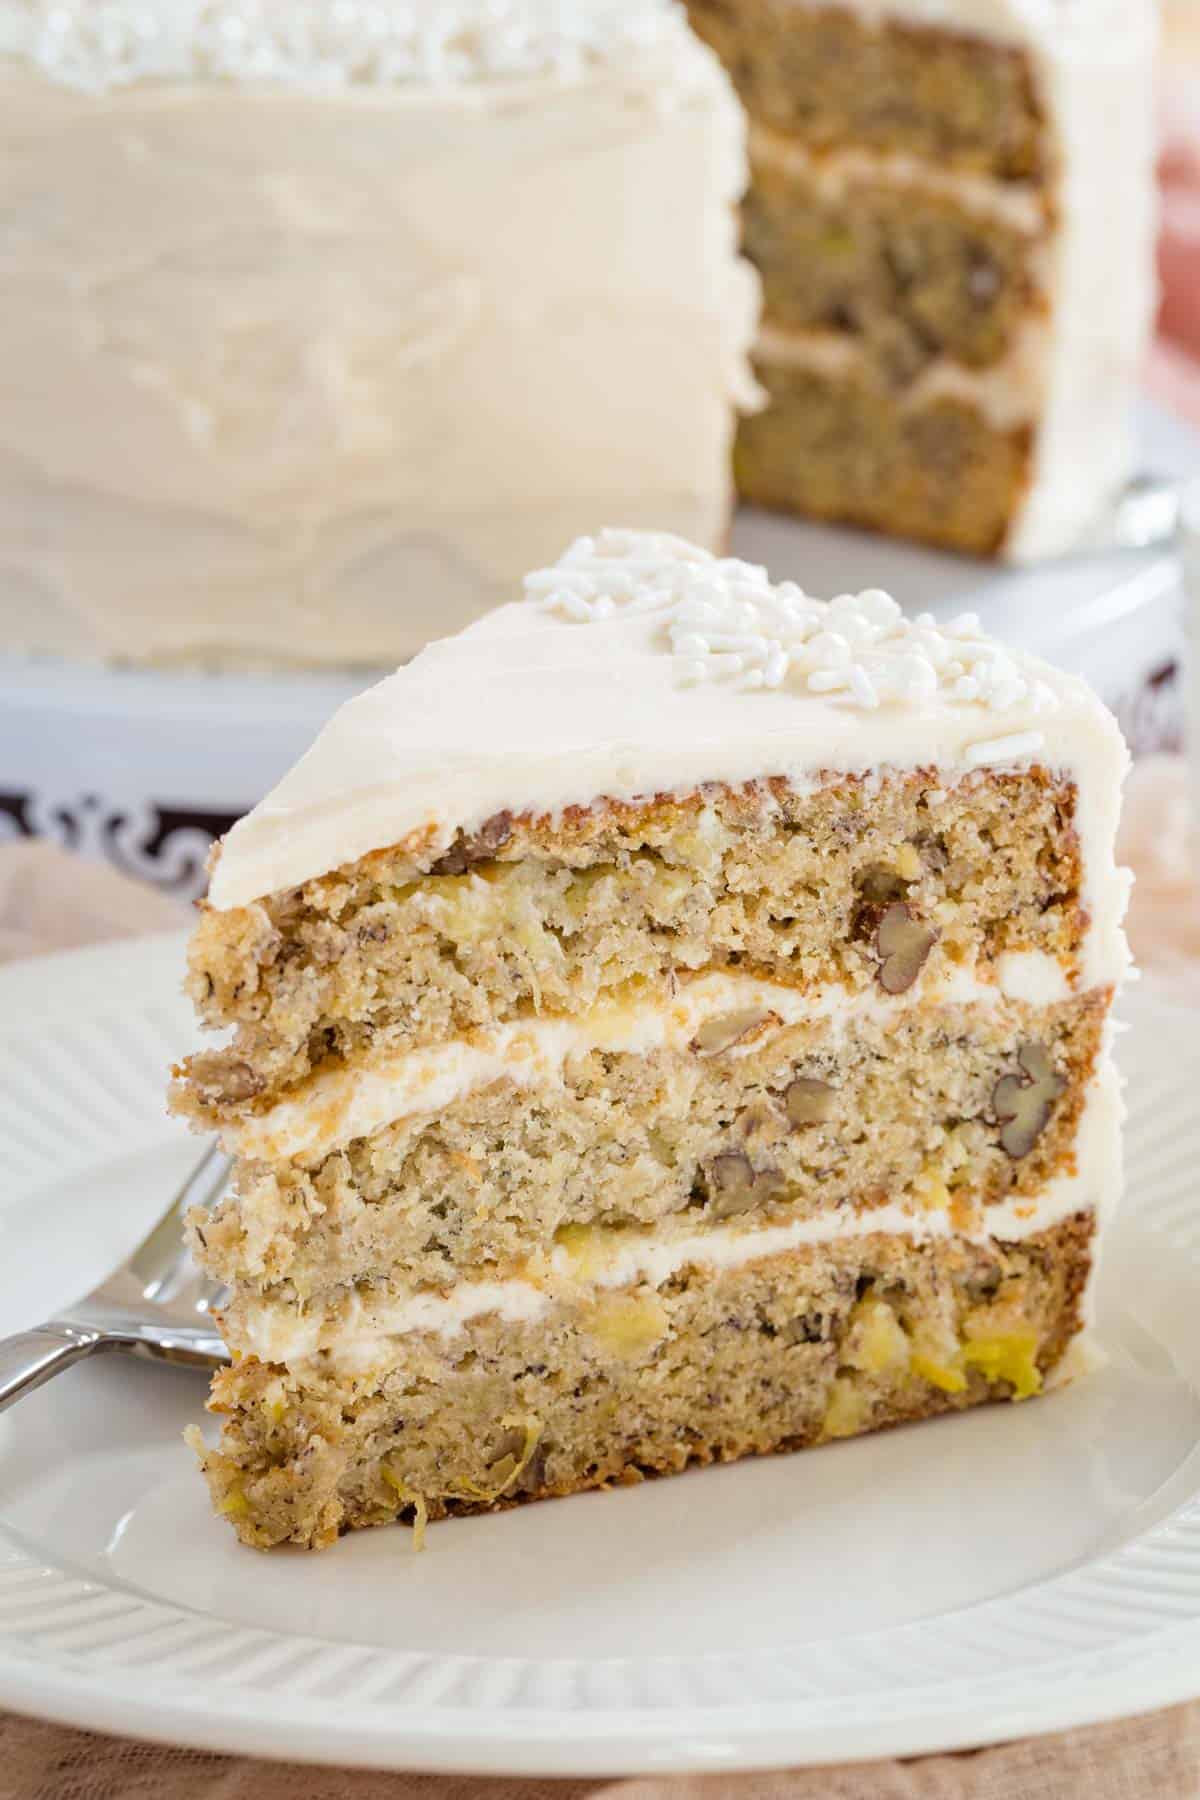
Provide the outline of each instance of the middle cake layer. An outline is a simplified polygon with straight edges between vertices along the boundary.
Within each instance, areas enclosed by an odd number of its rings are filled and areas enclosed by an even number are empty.
[[[304,1094],[226,1136],[241,1153],[238,1190],[215,1215],[193,1220],[193,1245],[205,1266],[243,1291],[230,1316],[235,1324],[245,1303],[290,1311],[335,1301],[338,1288],[401,1278],[404,1288],[447,1287],[474,1274],[507,1276],[588,1227],[610,1231],[659,1225],[700,1233],[736,1221],[758,1225],[902,1203],[917,1213],[946,1209],[964,1229],[989,1205],[1032,1197],[1076,1167],[1077,1139],[1103,1037],[1107,988],[1071,996],[1051,959],[1022,959],[1007,966],[1013,990],[1047,989],[1039,1004],[964,974],[933,1005],[841,990],[805,998],[773,984],[712,973],[682,986],[672,1002],[634,1001],[573,1020],[534,1020],[481,1044],[460,1041],[315,1078]]]

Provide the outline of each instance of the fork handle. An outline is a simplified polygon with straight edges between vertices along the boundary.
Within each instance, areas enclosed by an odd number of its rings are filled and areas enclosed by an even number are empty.
[[[108,1341],[100,1331],[89,1332],[67,1324],[53,1322],[0,1341],[0,1411],[38,1387],[69,1366],[108,1345]]]

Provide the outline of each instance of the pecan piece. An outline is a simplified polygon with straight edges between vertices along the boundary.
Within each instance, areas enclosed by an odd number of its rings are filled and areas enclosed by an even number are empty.
[[[1019,1049],[1018,1058],[1021,1073],[1000,1078],[993,1092],[993,1109],[1001,1124],[1000,1145],[1013,1160],[1021,1159],[1032,1149],[1048,1123],[1054,1100],[1065,1090],[1066,1082],[1056,1071],[1045,1048],[1039,1044],[1026,1044]]]
[[[777,1171],[768,1169],[756,1171],[747,1156],[740,1152],[723,1152],[714,1157],[706,1172],[707,1176],[712,1217],[725,1218],[752,1211],[769,1199],[783,1186],[782,1179]]]
[[[798,1077],[789,1084],[783,1096],[785,1110],[790,1123],[798,1128],[825,1123],[831,1118],[835,1104],[835,1091],[829,1084],[815,1078]]]
[[[697,1056],[708,1057],[722,1054],[739,1044],[750,1041],[769,1026],[780,1022],[777,1015],[755,1007],[707,1019],[699,1028],[689,1047]]]
[[[507,810],[491,816],[471,837],[460,832],[450,849],[428,869],[431,875],[455,875],[465,873],[473,864],[486,860],[512,836],[512,814]]]
[[[907,904],[899,901],[889,906],[881,917],[876,933],[875,944],[880,961],[878,979],[885,992],[896,995],[906,992],[915,982],[939,935],[937,930],[916,918]]]

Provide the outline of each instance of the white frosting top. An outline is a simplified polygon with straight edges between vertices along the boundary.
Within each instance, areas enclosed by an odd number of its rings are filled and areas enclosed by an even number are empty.
[[[571,76],[599,64],[632,60],[665,35],[682,30],[681,14],[670,0],[0,0],[0,52],[30,61],[57,83],[96,92],[149,80],[214,79],[318,91],[355,85],[440,84],[549,73]]]
[[[939,631],[927,614],[910,621],[878,590],[821,603],[788,582],[774,587],[763,570],[657,534],[612,530],[574,544],[555,568],[529,577],[527,599],[497,609],[340,708],[293,771],[223,840],[209,897],[216,909],[236,908],[420,833],[438,848],[501,811],[551,813],[606,797],[621,800],[774,776],[809,786],[831,774],[935,767],[948,784],[984,767],[1044,766],[1070,773],[1080,786],[1077,816],[1092,920],[1089,980],[1113,980],[1125,964],[1120,930],[1128,884],[1113,868],[1113,845],[1127,752],[1114,720],[1086,683],[990,639],[970,614]]]

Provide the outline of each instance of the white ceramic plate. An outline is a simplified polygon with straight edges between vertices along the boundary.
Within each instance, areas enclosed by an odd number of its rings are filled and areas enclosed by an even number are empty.
[[[213,1516],[180,1432],[202,1414],[203,1382],[192,1375],[111,1358],[71,1372],[0,1417],[0,1704],[71,1722],[207,1747],[343,1763],[504,1773],[743,1767],[913,1753],[994,1741],[1166,1704],[1200,1691],[1200,1066],[1196,1018],[1134,989],[1122,1051],[1130,1085],[1129,1198],[1112,1240],[1100,1299],[1108,1368],[1056,1397],[837,1446],[435,1527],[419,1557],[405,1529],[360,1533],[323,1555],[248,1553]],[[95,950],[0,970],[0,1332],[31,1323],[87,1288],[138,1238],[197,1149],[162,1113],[163,1071],[192,1035],[178,987],[183,947],[177,937]]]

